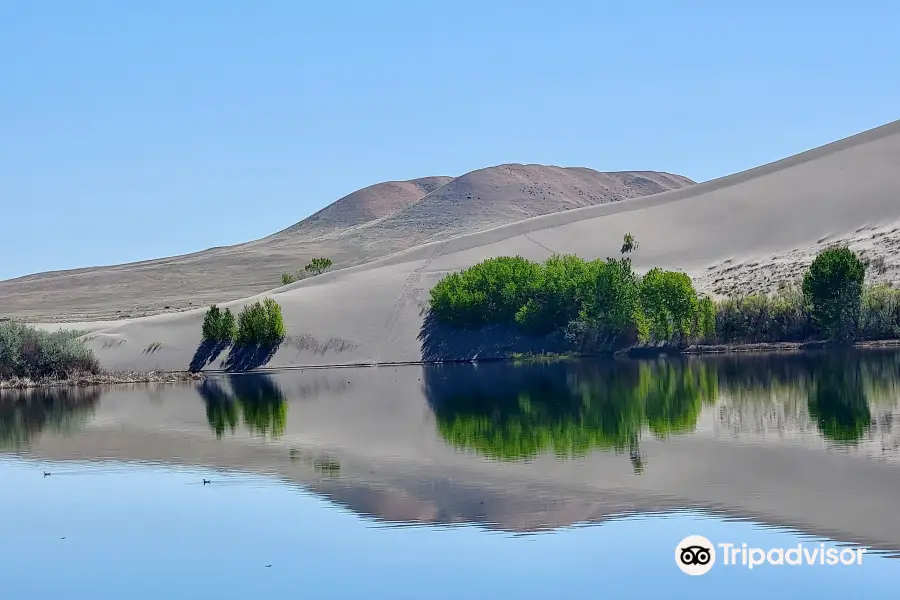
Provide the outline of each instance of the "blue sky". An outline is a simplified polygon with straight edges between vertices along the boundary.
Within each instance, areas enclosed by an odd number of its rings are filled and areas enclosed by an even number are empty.
[[[504,162],[544,163],[609,170],[656,169],[706,180],[762,164],[900,118],[899,37],[900,2],[874,2],[568,1],[343,2],[210,0],[138,2],[84,0],[77,2],[0,0],[0,256],[0,280],[46,270],[127,262],[252,240],[285,228],[353,190],[380,181],[441,174],[453,175]]]

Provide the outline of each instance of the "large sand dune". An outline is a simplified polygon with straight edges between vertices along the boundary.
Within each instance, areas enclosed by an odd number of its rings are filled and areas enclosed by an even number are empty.
[[[681,176],[652,172],[603,173],[583,168],[564,168],[535,165],[503,165],[475,171],[459,177],[430,177],[413,180],[380,183],[352,193],[297,224],[261,240],[187,255],[115,266],[42,273],[0,283],[0,315],[34,321],[106,320],[150,315],[239,298],[269,290],[280,283],[281,273],[298,271],[313,257],[331,257],[336,268],[359,264],[419,245],[514,222],[528,217],[642,196],[689,185],[694,182]]]
[[[363,265],[335,271],[269,293],[282,305],[290,336],[266,365],[270,367],[388,362],[467,357],[473,347],[483,358],[503,350],[474,335],[465,340],[434,333],[423,340],[423,315],[429,288],[447,272],[466,267],[487,257],[516,254],[542,260],[553,252],[574,253],[590,258],[617,254],[623,232],[633,232],[642,245],[634,257],[637,268],[653,265],[683,269],[709,283],[725,278],[735,285],[756,280],[774,285],[776,279],[793,268],[783,257],[802,262],[829,241],[844,239],[864,249],[887,256],[884,278],[894,275],[894,250],[900,226],[900,121],[769,165],[710,182],[643,198],[546,215],[486,231],[425,245]],[[184,369],[189,365],[200,342],[200,325],[204,311],[200,310],[136,319],[95,331],[88,341],[106,367],[142,369]],[[235,310],[256,297],[224,304]],[[162,344],[154,353],[145,351],[153,341]],[[220,368],[217,359],[208,368]]]

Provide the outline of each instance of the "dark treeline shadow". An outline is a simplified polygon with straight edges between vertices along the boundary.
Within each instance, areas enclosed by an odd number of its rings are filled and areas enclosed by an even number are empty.
[[[234,372],[242,372],[261,367],[268,363],[278,350],[283,340],[268,344],[234,344],[230,342],[204,340],[197,348],[189,366],[190,372],[199,372],[212,363],[228,348],[229,352],[220,364],[223,370]]]
[[[644,467],[639,440],[648,433],[660,439],[694,431],[704,403],[714,403],[720,393],[760,401],[782,392],[803,397],[822,437],[833,443],[855,443],[865,437],[872,423],[870,403],[880,401],[896,402],[900,379],[900,352],[838,351],[809,354],[735,355],[648,360],[567,361],[548,364],[493,363],[480,365],[454,364],[425,368],[424,389],[441,434],[451,445],[499,460],[527,459],[545,451],[563,457],[580,456],[596,448],[628,452],[638,472]]]
[[[228,376],[226,387],[219,380],[208,378],[201,383],[198,390],[205,403],[208,422],[215,435],[220,438],[228,431],[235,433],[240,420],[251,433],[265,437],[278,438],[283,434],[286,425],[287,411],[287,403],[284,393],[272,377],[264,374],[237,374]]]
[[[644,460],[640,451],[640,439],[645,428],[662,439],[674,434],[693,431],[704,402],[712,401],[717,397],[716,382],[704,364],[699,362],[654,360],[650,361],[586,361],[520,365],[496,363],[473,367],[469,365],[448,365],[425,369],[425,392],[436,419],[440,434],[451,444],[493,458],[505,460],[527,459],[547,450],[561,457],[581,456],[594,449],[606,449],[629,453],[636,472],[643,469]]]
[[[92,417],[96,405],[102,393],[99,387],[59,387],[55,388],[37,388],[22,390],[0,390],[0,449],[15,449],[26,446],[42,432],[48,430],[58,434],[67,435],[76,431]]]
[[[544,336],[530,336],[512,325],[492,325],[477,329],[460,329],[440,323],[431,311],[426,311],[418,338],[420,342],[423,362],[437,361],[503,358],[515,353],[526,354],[553,353],[562,353],[571,351],[571,346],[566,340],[562,331]]]
[[[189,366],[189,370],[195,373],[199,372],[214,361],[225,349],[229,347],[230,343],[225,341],[203,340],[196,350]]]

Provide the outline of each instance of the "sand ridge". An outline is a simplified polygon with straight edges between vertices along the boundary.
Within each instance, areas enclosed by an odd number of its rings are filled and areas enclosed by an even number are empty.
[[[519,221],[523,218],[601,203],[613,202],[691,185],[691,180],[680,176],[653,172],[602,173],[584,168],[566,168],[537,165],[499,165],[456,177],[433,177],[377,184],[350,194],[295,225],[260,240],[185,255],[121,265],[45,273],[0,282],[0,315],[30,321],[86,321],[122,319],[189,309],[260,293],[280,285],[281,273],[298,271],[314,256],[331,257],[336,268],[360,264],[416,246]]]
[[[282,306],[290,336],[266,364],[272,368],[305,365],[318,366],[421,361],[428,352],[422,330],[429,289],[445,274],[492,256],[516,254],[542,261],[552,252],[573,253],[589,258],[617,255],[623,232],[633,232],[642,245],[633,258],[638,269],[654,266],[682,269],[699,278],[709,277],[731,264],[768,263],[773,270],[779,264],[769,259],[793,252],[807,258],[830,239],[869,238],[876,231],[892,231],[900,222],[900,169],[900,121],[769,165],[710,182],[646,197],[560,212],[412,248],[368,263],[332,272],[269,292]],[[136,370],[187,369],[199,345],[203,309],[124,321],[91,333],[88,343],[107,368]],[[483,339],[458,339],[463,352],[475,347],[482,358],[505,351],[499,347],[476,348]],[[222,304],[237,310],[261,295]],[[221,357],[213,357],[206,369],[221,369]],[[893,278],[892,261],[881,277]],[[142,352],[153,343],[160,346],[153,354]],[[452,358],[453,348],[439,358]]]

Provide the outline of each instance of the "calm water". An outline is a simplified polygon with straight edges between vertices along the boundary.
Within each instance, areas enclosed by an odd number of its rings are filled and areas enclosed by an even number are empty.
[[[522,366],[503,364],[296,371],[277,375],[226,375],[197,385],[75,389],[0,395],[0,578],[3,598],[141,599],[146,598],[586,598],[616,593],[634,597],[835,597],[896,590],[900,568],[900,442],[892,426],[900,411],[900,353],[715,358],[674,361],[585,362]],[[726,565],[721,542],[740,548],[866,551],[859,565]],[[711,571],[691,578],[676,566],[675,547],[688,535],[705,535],[718,550]]]

